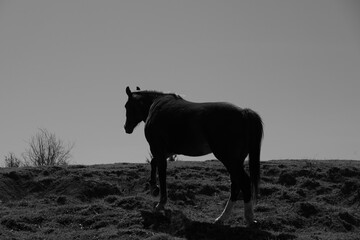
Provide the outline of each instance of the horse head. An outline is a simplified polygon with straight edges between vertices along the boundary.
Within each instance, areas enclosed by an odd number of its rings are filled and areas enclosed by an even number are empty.
[[[128,87],[127,86],[126,91],[126,92],[128,96],[128,100],[125,105],[126,111],[126,121],[124,126],[126,133],[131,134],[135,128],[140,122],[144,120],[144,112],[143,108],[144,108],[141,98],[142,97],[135,93],[137,92],[131,92],[130,88]],[[136,90],[140,90],[139,86],[138,88],[137,86]]]

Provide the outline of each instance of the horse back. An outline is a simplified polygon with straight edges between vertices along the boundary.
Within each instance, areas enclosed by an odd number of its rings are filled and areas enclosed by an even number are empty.
[[[244,110],[234,105],[228,103],[220,102],[197,103],[191,102],[181,99],[176,99],[172,97],[166,97],[158,100],[151,106],[148,117],[145,124],[145,134],[146,138],[149,143],[151,148],[157,147],[163,149],[162,151],[193,156],[197,156],[204,155],[211,152],[210,148],[211,142],[231,145],[243,142],[239,138],[246,133],[246,121],[244,117]]]

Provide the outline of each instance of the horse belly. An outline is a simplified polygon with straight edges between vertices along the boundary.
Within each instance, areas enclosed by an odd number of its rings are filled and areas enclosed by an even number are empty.
[[[211,153],[211,150],[209,145],[206,139],[203,135],[201,131],[199,131],[199,128],[195,129],[194,128],[190,129],[181,131],[181,129],[179,130],[177,134],[173,135],[173,138],[169,140],[171,150],[173,153],[196,157],[197,156],[202,156]]]
[[[179,145],[174,147],[172,152],[176,153],[174,154],[179,154],[193,157],[202,156],[211,153],[211,151],[210,146],[206,143],[202,144],[198,144],[194,145],[189,144]]]

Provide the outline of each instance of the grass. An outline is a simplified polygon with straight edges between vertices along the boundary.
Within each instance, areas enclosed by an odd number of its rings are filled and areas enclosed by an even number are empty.
[[[224,167],[218,161],[190,162],[175,161],[168,164],[168,188],[169,202],[165,211],[160,213],[153,212],[153,208],[158,199],[150,196],[147,184],[150,172],[150,164],[120,164],[85,166],[80,165],[59,167],[17,168],[0,168],[0,239],[8,240],[23,239],[180,239],[357,239],[360,234],[360,162],[347,161],[282,160],[262,162],[261,196],[255,208],[255,215],[260,224],[258,229],[247,229],[244,224],[242,201],[237,204],[231,217],[224,225],[216,225],[212,222],[221,212],[229,196],[230,180]]]

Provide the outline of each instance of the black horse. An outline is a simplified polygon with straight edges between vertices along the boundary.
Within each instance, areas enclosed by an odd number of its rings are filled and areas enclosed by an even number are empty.
[[[244,214],[248,225],[253,225],[254,219],[252,202],[258,195],[260,172],[260,159],[261,143],[263,135],[263,125],[260,116],[255,112],[249,109],[243,109],[228,103],[219,102],[197,103],[187,101],[178,95],[153,91],[142,91],[138,88],[133,93],[128,86],[126,92],[128,96],[128,100],[125,106],[126,110],[126,122],[124,126],[126,133],[130,134],[141,121],[145,121],[145,136],[150,146],[150,150],[153,157],[151,161],[151,178],[150,183],[152,195],[157,195],[159,190],[156,184],[156,172],[158,171],[160,186],[160,200],[154,209],[158,210],[163,209],[167,201],[166,178],[167,158],[175,154],[180,154],[190,156],[200,156],[213,153],[217,159],[221,161],[229,172],[231,181],[231,195],[221,215],[215,221],[220,223],[228,218],[241,190],[243,194],[244,206]],[[249,168],[250,176],[245,172],[243,164],[245,159],[249,154]]]

